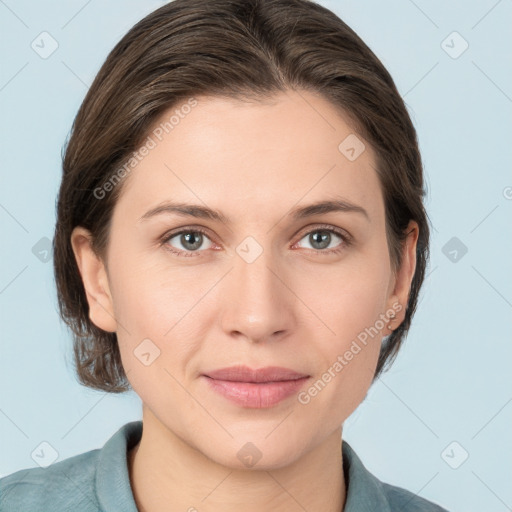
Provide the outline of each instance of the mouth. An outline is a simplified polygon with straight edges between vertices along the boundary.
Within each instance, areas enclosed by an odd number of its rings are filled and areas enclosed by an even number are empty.
[[[275,405],[299,391],[310,377],[310,375],[298,372],[291,369],[280,367],[267,367],[254,370],[245,366],[235,366],[211,371],[201,375],[212,389],[224,397],[240,406],[250,408],[267,408]]]
[[[234,382],[259,383],[277,382],[297,380],[310,376],[284,367],[270,366],[253,370],[246,366],[239,365],[210,371],[204,374],[204,375],[213,379]]]

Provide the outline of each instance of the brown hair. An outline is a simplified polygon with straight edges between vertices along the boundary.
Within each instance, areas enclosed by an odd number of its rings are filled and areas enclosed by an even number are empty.
[[[391,77],[381,62],[352,29],[328,9],[308,0],[175,0],[153,12],[136,24],[111,51],[92,84],[77,114],[63,154],[63,173],[57,205],[57,218],[54,242],[54,265],[60,314],[74,334],[74,358],[79,381],[86,386],[112,392],[121,392],[131,388],[121,363],[116,334],[100,330],[89,320],[87,299],[70,241],[72,229],[81,225],[91,231],[94,249],[104,257],[113,209],[122,189],[121,183],[99,200],[96,193],[132,156],[162,113],[179,102],[201,94],[244,99],[263,100],[278,92],[294,89],[318,93],[339,109],[358,134],[371,144],[377,156],[377,171],[384,196],[387,240],[394,271],[400,267],[402,246],[409,220],[415,220],[419,226],[415,270],[404,320],[382,346],[374,379],[392,363],[409,328],[416,306],[428,258],[429,232],[428,219],[423,204],[423,172],[415,128]]]

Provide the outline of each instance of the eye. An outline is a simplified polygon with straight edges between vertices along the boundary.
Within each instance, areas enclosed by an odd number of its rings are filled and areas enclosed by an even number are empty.
[[[199,252],[199,250],[211,248],[211,241],[208,237],[205,231],[195,228],[193,229],[184,229],[170,235],[166,235],[162,241],[162,244],[166,245],[171,252],[184,256],[195,256],[194,252]],[[209,240],[210,246],[202,247],[205,240]],[[176,239],[174,242],[175,246],[170,242]]]
[[[300,240],[306,240],[311,246],[306,248],[319,252],[328,254],[337,253],[341,251],[350,244],[350,237],[341,231],[330,227],[329,228],[323,227],[318,227],[306,233]],[[339,246],[333,249],[326,250],[338,238],[342,243],[340,248]]]
[[[208,249],[212,248],[213,244],[211,240],[203,229],[197,228],[184,228],[179,231],[164,235],[160,243],[169,251],[179,256],[189,257],[200,256],[202,251]],[[340,252],[351,244],[351,237],[344,231],[328,226],[320,226],[305,233],[299,241],[294,244],[293,248],[297,246],[302,240],[306,239],[310,246],[305,248],[320,254],[331,254]],[[326,249],[337,239],[339,240],[336,248]],[[205,248],[204,244],[205,240],[209,242]]]

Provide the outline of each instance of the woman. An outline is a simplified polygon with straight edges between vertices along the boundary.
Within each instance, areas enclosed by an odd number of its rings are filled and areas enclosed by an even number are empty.
[[[103,447],[42,468],[19,471],[0,480],[0,510],[149,511],[293,511],[438,511],[442,508],[403,489],[378,481],[342,437],[343,422],[363,400],[371,384],[392,362],[411,324],[428,257],[429,226],[423,203],[423,175],[415,130],[389,73],[359,37],[331,11],[306,0],[174,0],[138,22],[114,48],[93,83],[77,115],[65,152],[54,242],[54,264],[61,316],[73,331],[77,373],[83,385],[116,393],[133,389],[143,401],[143,420],[124,425]]]

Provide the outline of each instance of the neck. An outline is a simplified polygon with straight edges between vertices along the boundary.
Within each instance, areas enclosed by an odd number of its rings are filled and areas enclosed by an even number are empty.
[[[143,432],[140,442],[128,452],[128,463],[131,486],[137,507],[141,512],[156,512],[172,510],[180,510],[192,512],[230,512],[235,511],[254,512],[264,510],[279,512],[295,512],[301,510],[321,510],[327,512],[339,512],[343,510],[346,493],[342,462],[341,442],[341,428],[336,430],[319,444],[288,465],[269,470],[231,468],[217,463],[184,441],[163,425],[151,412],[144,408],[143,421]]]

